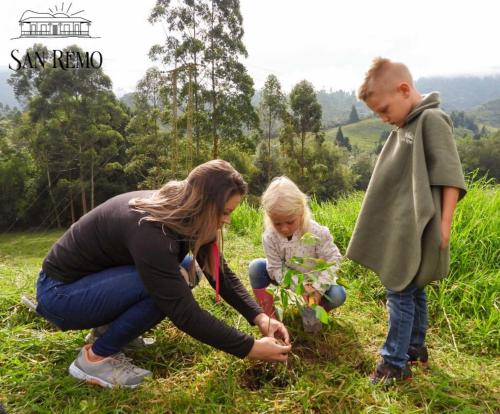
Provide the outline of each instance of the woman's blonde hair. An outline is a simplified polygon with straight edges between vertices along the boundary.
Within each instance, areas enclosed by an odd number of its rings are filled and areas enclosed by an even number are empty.
[[[294,182],[285,176],[274,178],[265,191],[262,196],[261,202],[264,210],[265,227],[269,228],[273,226],[272,221],[270,216],[280,216],[284,217],[301,216],[302,219],[300,229],[303,234],[309,230],[312,215],[308,203],[308,197],[298,187]]]
[[[207,162],[196,167],[191,171],[186,179],[181,181],[170,181],[148,198],[136,198],[129,201],[129,206],[135,210],[147,213],[141,220],[153,221],[161,223],[169,229],[184,237],[189,243],[195,259],[199,251],[203,255],[203,262],[199,265],[215,274],[214,263],[212,256],[208,250],[207,244],[217,239],[219,226],[223,216],[225,205],[229,198],[235,195],[244,195],[247,190],[247,185],[240,174],[226,161],[218,159]],[[194,259],[189,270],[190,280],[193,281],[195,276]]]

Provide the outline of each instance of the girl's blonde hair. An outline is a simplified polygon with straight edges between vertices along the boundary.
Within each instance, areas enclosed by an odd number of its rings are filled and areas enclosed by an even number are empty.
[[[284,217],[301,216],[302,218],[300,229],[302,233],[309,231],[310,223],[312,216],[308,203],[308,197],[298,187],[294,182],[285,176],[281,176],[273,179],[263,194],[261,202],[264,212],[265,228],[272,228],[273,224],[270,216],[280,216]]]
[[[215,276],[214,261],[206,245],[220,237],[218,230],[224,211],[225,205],[229,198],[235,195],[245,195],[248,186],[240,174],[228,162],[219,159],[210,161],[195,167],[184,181],[170,181],[148,198],[136,198],[129,201],[129,205],[132,209],[147,213],[143,220],[159,222],[183,237],[189,241],[194,258],[200,253],[204,262],[199,264],[206,270],[211,270]],[[195,260],[193,260],[189,270],[190,280],[193,281],[195,276]]]

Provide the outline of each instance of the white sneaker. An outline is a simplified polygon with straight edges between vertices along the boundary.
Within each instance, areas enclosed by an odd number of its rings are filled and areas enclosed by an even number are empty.
[[[98,362],[91,362],[88,357],[88,351],[91,345],[85,345],[80,351],[78,356],[69,368],[69,373],[75,378],[104,387],[112,388],[116,386],[130,388],[135,388],[142,382],[144,378],[153,375],[150,371],[138,367],[131,363],[131,359],[126,357],[122,352],[108,357]]]

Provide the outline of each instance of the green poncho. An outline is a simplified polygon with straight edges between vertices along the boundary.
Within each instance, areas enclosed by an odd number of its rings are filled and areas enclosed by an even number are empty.
[[[351,259],[371,269],[377,273],[385,287],[400,292],[414,280],[420,288],[432,281],[445,277],[449,269],[449,247],[440,251],[441,187],[447,186],[460,188],[460,199],[465,195],[465,183],[449,117],[439,109],[439,93],[433,92],[425,97],[409,114],[403,127],[392,131],[376,163],[346,255]]]

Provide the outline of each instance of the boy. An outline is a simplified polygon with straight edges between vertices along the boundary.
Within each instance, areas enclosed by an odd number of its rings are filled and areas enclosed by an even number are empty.
[[[383,380],[393,380],[411,379],[410,363],[427,363],[427,349],[425,345],[425,336],[427,328],[427,306],[424,286],[432,281],[442,279],[449,271],[449,242],[453,214],[457,201],[466,194],[464,178],[453,135],[452,125],[448,116],[439,109],[439,94],[435,92],[423,96],[415,89],[410,72],[405,65],[381,58],[375,58],[358,92],[358,97],[385,122],[395,127],[388,138],[376,163],[346,255],[351,259],[371,269],[377,273],[387,290],[387,305],[389,316],[389,328],[387,337],[380,353],[383,359],[377,366],[371,377],[373,384]]]

